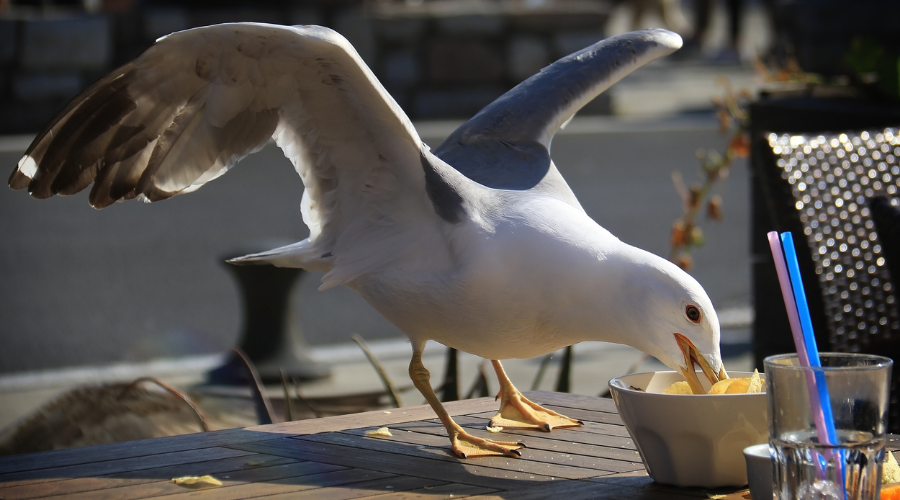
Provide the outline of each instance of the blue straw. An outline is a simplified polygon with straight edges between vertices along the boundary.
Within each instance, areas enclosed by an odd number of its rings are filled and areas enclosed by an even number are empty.
[[[810,366],[820,368],[821,363],[813,330],[808,304],[804,290],[795,248],[793,242],[791,233],[785,232],[780,234],[785,253],[785,258],[791,280],[796,305],[798,312],[806,350]],[[823,370],[814,370],[816,385],[823,414],[828,444],[833,445],[838,444],[830,401]]]
[[[796,305],[798,312],[808,360],[811,367],[821,368],[821,363],[814,334],[808,305],[800,273],[798,260],[791,233],[785,232],[780,235],[784,249],[785,259],[790,276]],[[834,423],[830,399],[823,369],[813,370],[815,387],[818,394],[819,408],[813,408],[813,412],[822,411],[825,435],[825,444],[835,446],[839,445]],[[846,494],[843,475],[843,468],[842,459],[837,459],[835,463],[836,478],[839,482],[842,491]],[[818,429],[820,438],[822,440],[822,429]]]

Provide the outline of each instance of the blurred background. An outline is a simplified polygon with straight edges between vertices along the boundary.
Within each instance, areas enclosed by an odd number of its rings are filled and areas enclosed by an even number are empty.
[[[751,101],[765,87],[798,69],[825,75],[847,72],[845,54],[860,31],[897,37],[885,23],[896,18],[892,2],[862,1],[850,8],[837,0],[451,0],[386,1],[334,0],[179,1],[143,0],[0,0],[0,164],[10,173],[35,134],[78,91],[113,68],[137,56],[159,36],[196,26],[235,21],[328,25],[347,37],[432,146],[489,102],[556,59],[610,36],[637,28],[668,27],[685,37],[683,50],[639,70],[588,105],[553,142],[553,158],[589,214],[624,241],[683,262],[707,290],[720,313],[726,354],[741,369],[753,369],[751,329],[755,315],[752,294],[750,175],[736,120],[727,105]],[[85,373],[130,373],[128,366],[147,371],[207,370],[222,362],[222,354],[238,343],[243,329],[240,291],[223,262],[224,257],[268,248],[307,237],[299,212],[302,184],[280,150],[270,145],[197,193],[154,204],[122,203],[98,212],[88,206],[85,193],[36,202],[24,193],[0,188],[0,388],[12,393],[55,380],[87,380]],[[354,332],[382,347],[382,356],[409,359],[403,336],[347,288],[316,292],[320,275],[302,274],[289,300],[289,329],[314,360],[341,363]],[[684,214],[685,190],[708,181],[704,167],[730,149],[732,154],[711,191],[719,198],[699,216],[689,256],[673,251],[673,224]],[[608,378],[641,361],[633,352],[582,382],[585,393],[601,393]]]

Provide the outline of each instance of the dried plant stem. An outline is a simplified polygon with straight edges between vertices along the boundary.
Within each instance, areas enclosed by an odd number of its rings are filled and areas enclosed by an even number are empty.
[[[241,349],[237,348],[232,349],[242,360],[249,375],[248,379],[252,382],[251,389],[257,412],[257,416],[258,420],[261,425],[274,423],[274,412],[271,403],[265,392],[265,390],[255,366]]]
[[[531,391],[538,390],[544,375],[550,363],[553,358],[553,353],[544,356],[539,366],[538,370],[534,379],[531,386]]]
[[[474,397],[485,397],[489,395],[486,367],[488,361],[484,360],[479,365],[478,374],[473,384],[467,393],[464,399],[470,399]]]
[[[292,405],[287,383],[286,376],[283,369],[279,368],[279,372],[281,377],[282,382],[282,386],[285,399],[286,411],[286,421],[290,422],[294,420]]]
[[[121,391],[119,398],[123,397],[131,390],[143,382],[152,382],[186,403],[193,411],[197,418],[201,428],[205,432],[210,431],[210,429],[205,415],[197,405],[185,394],[154,377],[140,377],[132,382]]]
[[[399,396],[383,367],[371,352],[366,343],[358,334],[353,334],[352,339],[358,344],[365,354],[370,362],[373,366],[381,379],[393,401],[395,407],[398,408],[402,407]]]
[[[719,83],[725,88],[725,97],[712,100],[716,106],[720,133],[729,137],[724,154],[714,151],[698,150],[698,157],[701,162],[701,181],[687,187],[679,172],[673,173],[673,183],[682,200],[682,215],[674,221],[671,232],[669,259],[686,270],[693,266],[691,251],[704,243],[703,233],[698,222],[700,212],[705,206],[707,218],[718,221],[722,219],[721,205],[723,200],[720,195],[712,193],[728,175],[728,169],[735,159],[749,157],[748,115],[744,108],[750,95],[745,91],[735,93],[727,79],[722,78]]]
[[[316,418],[322,418],[323,414],[312,402],[307,399],[302,395],[300,390],[299,383],[296,377],[292,377],[292,381],[294,388],[295,395],[297,399],[307,406],[310,411],[314,414]]]

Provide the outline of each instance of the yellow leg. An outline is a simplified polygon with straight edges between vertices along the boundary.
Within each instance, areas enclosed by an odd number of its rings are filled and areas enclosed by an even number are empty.
[[[491,360],[492,364],[497,375],[500,386],[500,395],[501,401],[500,410],[496,416],[491,419],[490,424],[493,427],[518,428],[526,428],[550,431],[555,428],[562,428],[583,426],[583,422],[567,417],[548,409],[542,407],[524,397],[513,385],[507,376],[499,360]]]
[[[421,392],[433,409],[445,427],[450,438],[454,454],[460,458],[470,458],[484,456],[506,456],[519,458],[522,454],[517,450],[526,446],[522,443],[516,442],[503,442],[480,438],[470,435],[460,426],[454,422],[437,397],[430,384],[430,374],[421,361],[421,349],[415,349],[409,368],[410,377],[417,389]]]

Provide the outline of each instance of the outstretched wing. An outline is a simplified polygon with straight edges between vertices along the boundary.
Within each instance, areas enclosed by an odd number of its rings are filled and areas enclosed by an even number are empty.
[[[551,141],[557,130],[582,107],[619,80],[641,66],[655,59],[669,54],[681,47],[681,39],[677,34],[660,29],[633,32],[612,37],[558,60],[500,97],[462,125],[434,150],[436,155],[472,180],[493,188],[521,190],[530,189],[544,192],[576,206],[580,206],[568,186],[551,161],[549,151]]]
[[[435,216],[425,192],[420,140],[408,119],[344,38],[328,28],[236,23],[197,28],[165,36],[134,61],[119,68],[76,97],[34,141],[9,179],[11,188],[27,188],[34,198],[76,193],[94,182],[88,199],[94,207],[102,208],[122,199],[140,198],[153,201],[192,191],[224,173],[241,158],[263,147],[272,136],[295,166],[306,187],[301,210],[312,233],[304,249],[306,261],[295,264],[327,270],[334,264],[331,253],[338,247],[352,247],[352,241],[367,243],[386,240],[383,228],[403,226],[403,218]],[[370,257],[378,257],[378,246],[370,250]],[[330,261],[317,266],[310,258]]]

